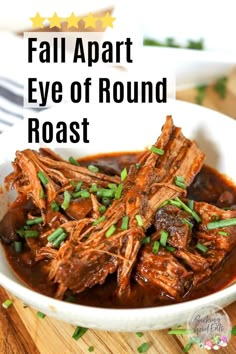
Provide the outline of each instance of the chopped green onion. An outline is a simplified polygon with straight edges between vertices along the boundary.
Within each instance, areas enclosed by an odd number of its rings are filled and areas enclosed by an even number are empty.
[[[121,181],[124,181],[126,178],[128,174],[127,170],[125,167],[121,172]]]
[[[23,228],[16,230],[16,232],[19,236],[23,238],[24,237],[25,229]]]
[[[86,199],[90,198],[90,193],[85,189],[77,192],[73,193],[72,192],[72,197],[75,198],[81,198],[79,197],[83,198],[87,198]]]
[[[75,182],[72,180],[71,179],[70,184],[71,186],[75,186]]]
[[[208,229],[211,230],[222,227],[224,227],[236,225],[236,218],[230,218],[232,219],[221,220],[213,222],[208,223],[207,226]]]
[[[206,90],[207,86],[205,85],[200,85],[196,87],[197,95],[195,99],[197,104],[202,105],[203,102],[205,98],[206,94]]]
[[[153,245],[152,252],[155,254],[157,254],[159,250],[160,246],[160,242],[159,241],[155,241]]]
[[[208,247],[207,247],[204,245],[200,243],[197,243],[196,248],[198,249],[204,253],[208,251]]]
[[[14,244],[14,248],[16,253],[20,253],[22,250],[22,242],[20,241],[15,241]]]
[[[166,230],[162,230],[161,232],[160,243],[163,247],[166,247],[166,245],[169,234]]]
[[[99,168],[93,165],[90,165],[87,167],[89,171],[96,173],[99,172]]]
[[[234,336],[236,336],[236,326],[233,326],[231,330],[231,334]]]
[[[122,219],[121,230],[125,231],[126,230],[128,229],[129,220],[129,216],[124,216]]]
[[[178,201],[174,200],[168,200],[167,203],[168,204],[176,206],[176,207],[181,208],[181,205]]]
[[[143,332],[136,332],[136,334],[138,337],[142,337],[144,335]]]
[[[150,152],[152,152],[159,155],[164,155],[164,150],[156,147],[154,146],[152,146],[150,150],[152,151]]]
[[[9,299],[5,300],[2,304],[2,306],[6,309],[8,309],[13,303],[13,301]]]
[[[92,193],[96,193],[98,189],[97,186],[97,184],[96,183],[92,183],[91,187],[90,188],[90,192]]]
[[[56,201],[53,201],[50,206],[51,209],[55,212],[59,211],[60,208]]]
[[[73,303],[75,302],[75,297],[72,295],[69,296],[69,297],[65,299],[66,302]]]
[[[64,241],[66,239],[67,235],[65,232],[64,232],[60,234],[55,240],[52,244],[53,247],[56,248],[57,248],[61,245],[62,241]]]
[[[211,221],[216,221],[220,220],[220,216],[216,214],[212,214],[214,215],[211,215]]]
[[[75,330],[72,336],[73,339],[77,340],[83,336],[86,332],[88,329],[83,327],[77,326],[75,329]]]
[[[187,353],[190,349],[194,343],[190,340],[185,346],[182,351],[185,353]]]
[[[64,233],[64,230],[60,227],[59,227],[47,237],[48,242],[53,242],[60,234]]]
[[[143,221],[141,215],[137,214],[135,217],[137,221],[139,227],[140,225],[142,228],[143,224]]]
[[[43,222],[43,218],[42,217],[38,217],[36,218],[27,220],[26,223],[26,225],[32,225],[39,224]]]
[[[149,242],[151,241],[150,236],[146,236],[148,237],[143,238],[142,243],[143,245],[151,243]]]
[[[141,165],[140,163],[136,163],[135,165],[136,169],[140,169]]]
[[[41,318],[42,319],[46,317],[47,316],[43,313],[39,311],[37,313],[37,317]]]
[[[70,156],[68,160],[71,164],[78,166],[80,166],[80,165],[76,159],[74,157]]]
[[[109,206],[111,202],[111,200],[112,199],[108,198],[103,197],[102,200],[102,204],[106,206]]]
[[[80,182],[78,182],[75,188],[75,192],[76,192],[80,191],[83,183],[81,180]]]
[[[179,176],[175,176],[175,185],[180,187],[181,188],[186,189],[186,185],[184,181],[184,178]]]
[[[108,186],[109,188],[116,191],[117,189],[117,184],[113,183],[109,183]]]
[[[194,200],[188,200],[187,203],[188,207],[192,210],[194,210]]]
[[[93,226],[95,226],[99,224],[100,223],[105,220],[106,217],[104,216],[106,215],[102,216],[95,221],[93,222]]]
[[[107,238],[113,235],[116,230],[116,226],[115,225],[111,225],[109,229],[107,230],[105,235]]]
[[[45,196],[43,188],[40,188],[39,193],[39,197],[40,199],[44,199]]]
[[[39,232],[35,230],[25,230],[24,235],[26,238],[30,238],[37,237],[39,236]]]
[[[41,171],[40,170],[37,174],[38,178],[39,178],[43,185],[47,185],[48,184],[48,180],[44,173]]]
[[[137,348],[137,351],[140,353],[146,353],[150,347],[150,344],[146,342],[144,343]]]
[[[113,198],[115,194],[115,191],[110,189],[100,188],[97,191],[97,196],[100,197],[109,198]]]
[[[64,190],[64,199],[62,205],[61,203],[61,207],[64,211],[65,210],[69,207],[71,197],[70,193],[66,190],[65,192]]]
[[[121,196],[123,188],[123,184],[119,184],[117,190],[115,192],[115,199],[119,199]]]
[[[98,209],[100,213],[101,214],[105,213],[106,209],[107,208],[103,205],[101,205],[101,207],[100,205]]]
[[[228,236],[228,232],[223,231],[219,231],[218,234],[224,236]]]
[[[176,250],[176,248],[168,245],[164,248],[167,250],[171,252],[175,252]]]
[[[227,77],[223,77],[219,78],[214,86],[215,91],[219,94],[219,95],[223,100],[226,96],[227,90]]]
[[[172,329],[168,331],[168,334],[174,335],[178,335],[191,334],[195,332],[191,329],[187,329],[175,328],[177,329]]]
[[[194,219],[198,222],[201,222],[201,219],[199,215],[193,210],[192,210],[184,203],[177,197],[174,199],[178,202],[179,202],[181,208],[183,209],[192,215]]]
[[[188,219],[184,218],[182,218],[181,221],[186,224],[192,229],[193,225]]]
[[[90,346],[88,349],[89,352],[93,352],[94,350],[94,346]]]

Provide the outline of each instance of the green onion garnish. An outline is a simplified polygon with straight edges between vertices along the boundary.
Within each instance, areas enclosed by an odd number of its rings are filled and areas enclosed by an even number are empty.
[[[73,295],[68,296],[65,300],[65,301],[70,303],[74,303],[76,299],[75,298]]]
[[[160,246],[160,242],[159,241],[155,241],[153,245],[152,252],[155,254],[157,254],[159,250]]]
[[[9,299],[5,300],[2,304],[2,306],[6,309],[8,309],[13,303],[13,301]]]
[[[14,244],[14,248],[16,253],[20,253],[22,250],[22,242],[20,241],[15,241]]]
[[[218,234],[224,236],[228,236],[228,232],[223,231],[219,231]]]
[[[53,201],[50,206],[51,209],[55,212],[59,211],[60,208],[56,201]]]
[[[89,171],[96,173],[99,172],[99,168],[93,165],[90,165],[87,167]]]
[[[89,352],[93,352],[94,350],[94,346],[90,346],[88,349]]]
[[[184,218],[182,218],[181,221],[186,224],[192,229],[193,225],[188,219]]]
[[[173,253],[174,252],[176,251],[176,248],[168,245],[164,248],[167,250]]]
[[[96,193],[98,189],[98,188],[96,183],[92,183],[91,187],[90,188],[90,192],[92,193]]]
[[[78,182],[75,188],[75,192],[76,192],[80,191],[83,183],[81,180],[80,182]]]
[[[207,226],[208,229],[211,230],[222,227],[224,227],[236,225],[236,218],[230,218],[232,219],[221,220],[213,222],[208,223]]]
[[[70,193],[66,190],[65,192],[64,190],[64,199],[62,205],[61,203],[61,207],[64,211],[65,210],[69,207],[71,197]]]
[[[64,230],[60,227],[58,228],[47,237],[48,242],[53,242],[60,234],[64,233]]]
[[[137,214],[135,217],[137,221],[139,227],[140,225],[142,228],[143,224],[143,221],[141,215]]]
[[[197,243],[196,248],[198,249],[204,253],[208,251],[208,247],[207,247],[204,245],[200,243]]]
[[[144,335],[143,332],[136,332],[136,334],[138,337],[142,337]]]
[[[146,236],[148,237],[143,238],[142,243],[143,245],[151,243],[149,242],[151,241],[150,236]]]
[[[76,159],[74,157],[70,156],[68,160],[71,164],[78,166],[80,166],[80,165]]]
[[[123,184],[119,184],[117,190],[115,192],[115,199],[119,199],[121,196],[123,188]]]
[[[24,236],[27,238],[32,238],[37,237],[39,236],[39,232],[35,230],[25,230],[24,232]]]
[[[16,230],[16,232],[19,236],[23,238],[24,237],[25,229],[23,228]]]
[[[83,336],[86,332],[88,329],[83,327],[77,326],[75,329],[75,330],[72,336],[73,339],[77,340]]]
[[[219,95],[223,100],[226,96],[227,90],[227,79],[228,81],[227,77],[223,77],[219,78],[214,86],[215,91],[216,91]]]
[[[108,186],[109,188],[116,191],[117,189],[117,184],[113,183],[109,183]]]
[[[126,230],[128,229],[129,220],[129,216],[124,216],[122,219],[121,230],[125,231]]]
[[[46,317],[47,316],[43,313],[39,311],[38,311],[36,315],[38,315],[36,316],[42,319]]]
[[[181,188],[186,189],[186,185],[184,181],[184,178],[179,176],[175,176],[174,181],[175,181],[175,185],[180,187]]]
[[[79,197],[87,199],[90,198],[90,193],[85,189],[74,193],[72,193],[72,197],[75,198],[81,198]]]
[[[168,331],[168,334],[174,335],[178,335],[191,334],[195,332],[191,329],[187,329],[175,328],[177,329],[172,329]]]
[[[150,150],[152,150],[150,151],[156,154],[161,155],[165,154],[164,153],[164,150],[156,147],[154,146],[152,146]]]
[[[61,245],[62,241],[64,241],[66,239],[67,235],[65,232],[64,232],[60,234],[55,240],[52,244],[53,247],[56,248],[57,248]]]
[[[169,234],[166,230],[162,230],[161,232],[160,243],[163,247],[166,247],[166,245]]]
[[[98,197],[107,198],[113,198],[115,194],[115,191],[110,189],[100,188],[97,191],[97,195]]]
[[[194,219],[198,222],[201,222],[201,219],[199,215],[193,210],[192,210],[184,203],[177,197],[174,199],[178,202],[179,202],[181,208],[183,209],[192,215]]]
[[[140,163],[136,163],[135,165],[136,169],[140,169],[141,165]]]
[[[150,347],[150,344],[146,342],[144,343],[137,348],[137,351],[140,353],[146,353]]]
[[[189,352],[190,349],[194,343],[190,340],[185,346],[182,351],[185,353]]]
[[[71,186],[75,186],[75,181],[71,180],[70,183]]]
[[[102,200],[102,204],[106,206],[109,206],[111,202],[111,200],[112,199],[108,198],[103,197]]]
[[[41,171],[40,170],[37,174],[38,178],[39,178],[43,185],[47,185],[48,184],[48,180],[44,173]]]
[[[26,225],[32,225],[39,224],[43,222],[43,218],[42,217],[38,217],[36,218],[27,220],[26,223]]]
[[[101,214],[105,213],[106,209],[107,208],[103,205],[101,205],[101,207],[100,205],[98,209],[100,213]]]
[[[105,235],[107,238],[113,235],[116,230],[116,226],[115,225],[111,225],[109,229],[107,230]]]
[[[194,200],[188,200],[187,203],[188,207],[192,210],[194,210]]]
[[[40,188],[39,193],[39,197],[40,199],[44,199],[45,196],[43,188]]]
[[[99,224],[100,223],[105,220],[106,217],[104,216],[106,215],[102,216],[95,221],[93,222],[93,226],[95,226]]]
[[[124,181],[126,178],[128,174],[127,170],[125,167],[121,172],[121,181]]]
[[[236,336],[236,325],[234,326],[233,326],[231,330],[231,334],[234,336]]]

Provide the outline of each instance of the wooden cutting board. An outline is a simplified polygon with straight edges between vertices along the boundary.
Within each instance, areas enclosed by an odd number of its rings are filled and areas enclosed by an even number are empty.
[[[188,336],[173,336],[167,334],[167,330],[146,332],[142,338],[137,337],[136,333],[117,333],[89,330],[76,342],[72,337],[75,327],[66,323],[47,317],[41,319],[36,316],[36,311],[30,307],[25,308],[22,302],[6,292],[3,288],[0,288],[0,303],[9,298],[14,299],[14,304],[7,311],[0,306],[0,354],[32,354],[36,353],[49,354],[72,354],[87,353],[90,346],[94,346],[94,353],[99,354],[126,354],[137,353],[137,349],[143,342],[147,342],[151,344],[148,354],[176,354],[181,353],[188,340]],[[206,96],[203,102],[203,105],[222,112],[227,113],[236,118],[236,86],[235,73],[232,73],[229,80],[230,86],[226,97],[223,101],[212,87],[207,88]],[[195,89],[177,92],[177,98],[191,102],[195,102],[197,93]],[[232,325],[236,325],[236,302],[225,308],[230,318]],[[219,353],[236,353],[236,337],[232,337],[230,343],[225,349],[221,349]],[[195,345],[190,349],[190,353],[209,353],[205,350],[201,350]]]

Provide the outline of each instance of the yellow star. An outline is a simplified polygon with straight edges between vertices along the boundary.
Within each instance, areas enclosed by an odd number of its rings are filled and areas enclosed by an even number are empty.
[[[109,27],[113,28],[113,22],[117,19],[113,17],[112,18],[109,12],[107,12],[104,17],[101,18],[102,26],[104,28]]]
[[[53,16],[50,18],[47,19],[50,21],[50,28],[55,27],[56,27],[60,28],[61,26],[62,18],[58,17],[57,13],[55,12]]]
[[[36,28],[37,27],[42,28],[44,27],[43,23],[45,19],[46,18],[42,18],[39,13],[38,11],[36,15],[35,16],[35,17],[29,19],[32,21],[32,28]]]
[[[96,24],[97,18],[95,17],[90,13],[89,12],[88,16],[87,16],[83,18],[85,23],[85,29],[89,27],[94,28],[96,28]]]
[[[70,16],[67,19],[66,17],[67,27],[69,28],[73,27],[78,28],[78,23],[80,19],[78,16],[77,18],[73,12],[72,12]]]

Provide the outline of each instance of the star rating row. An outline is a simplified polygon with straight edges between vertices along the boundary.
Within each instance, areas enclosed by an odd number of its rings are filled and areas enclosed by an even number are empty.
[[[50,28],[61,28],[61,27],[63,23],[67,23],[67,28],[73,28],[78,29],[79,27],[79,20],[83,20],[85,26],[85,30],[87,28],[92,28],[96,29],[97,23],[99,21],[101,22],[102,28],[110,27],[113,28],[113,23],[115,20],[115,18],[111,16],[112,15],[108,12],[103,16],[99,17],[95,17],[91,12],[87,16],[81,17],[76,16],[73,12],[72,12],[70,16],[66,18],[59,17],[56,12],[54,13],[52,17],[45,18],[41,16],[39,12],[37,12],[35,16],[31,18],[30,19],[32,23],[32,28],[43,28],[48,25],[47,24],[47,19],[50,25]]]

